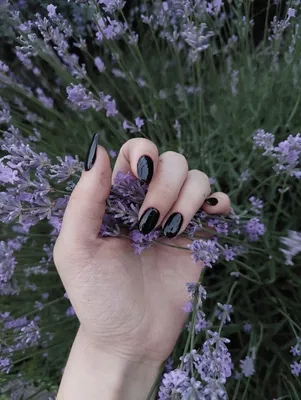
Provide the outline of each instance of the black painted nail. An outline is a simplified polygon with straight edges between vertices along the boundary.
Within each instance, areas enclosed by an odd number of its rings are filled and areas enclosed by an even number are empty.
[[[99,134],[97,132],[92,138],[88,151],[86,156],[85,165],[85,171],[89,171],[93,166],[95,162],[96,158],[97,151],[98,137]]]
[[[146,210],[141,217],[139,221],[139,231],[145,235],[151,232],[155,227],[159,219],[160,215],[159,211],[155,208],[150,207]]]
[[[149,183],[151,180],[153,176],[154,168],[154,164],[152,159],[148,156],[142,156],[139,160],[137,166],[137,170],[139,179],[143,180],[144,182]]]
[[[166,237],[171,238],[175,237],[177,235],[181,228],[183,222],[183,218],[182,214],[178,213],[174,213],[170,215],[163,229],[163,232]]]
[[[218,200],[217,199],[212,197],[213,198],[209,198],[204,201],[209,205],[214,206],[218,204]]]

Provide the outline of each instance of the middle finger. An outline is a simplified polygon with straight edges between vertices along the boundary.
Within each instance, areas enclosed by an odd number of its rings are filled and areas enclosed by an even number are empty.
[[[150,184],[144,201],[139,212],[139,230],[144,234],[148,234],[160,224],[177,199],[180,191],[188,175],[188,165],[185,157],[178,153],[169,151],[162,154],[159,158],[157,168]]]

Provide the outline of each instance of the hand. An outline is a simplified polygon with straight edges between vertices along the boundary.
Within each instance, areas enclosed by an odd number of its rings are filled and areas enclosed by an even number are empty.
[[[186,247],[188,240],[180,235],[185,229],[193,216],[201,206],[209,214],[227,214],[230,209],[230,200],[224,193],[215,193],[210,196],[218,201],[214,206],[204,203],[210,194],[209,178],[202,171],[194,170],[188,171],[188,164],[183,155],[170,151],[159,155],[156,145],[147,139],[138,138],[127,141],[121,149],[112,174],[109,158],[104,148],[98,145],[95,163],[89,171],[84,171],[70,198],[64,217],[61,231],[54,248],[54,260],[59,273],[81,325],[82,334],[90,345],[99,351],[133,362],[153,363],[158,365],[169,356],[183,327],[187,315],[182,308],[187,300],[186,282],[198,282],[201,270],[201,266],[193,262],[188,251],[157,244],[146,250],[140,256],[135,254],[129,240],[122,238],[99,238],[98,235],[111,186],[117,171],[127,172],[131,171],[134,176],[150,180],[149,189],[139,213],[139,218],[151,207],[159,211],[159,215],[155,214],[153,221],[141,222],[139,227],[145,232],[157,226],[163,225],[165,234],[171,236],[177,233],[176,237],[172,239],[167,238],[160,240],[170,244]],[[183,222],[178,232],[164,225],[172,213],[180,213],[183,217]],[[142,156],[149,156],[148,160],[144,158],[138,163]],[[153,175],[151,163],[150,158],[153,163]]]

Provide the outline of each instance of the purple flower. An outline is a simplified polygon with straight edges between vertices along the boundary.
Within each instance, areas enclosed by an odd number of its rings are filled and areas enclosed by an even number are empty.
[[[73,106],[77,109],[82,110],[86,110],[91,108],[97,111],[104,109],[106,110],[106,116],[115,116],[118,112],[116,108],[116,104],[115,100],[111,99],[111,95],[106,95],[102,92],[99,93],[99,100],[95,99],[93,93],[89,91],[80,84],[76,85],[72,84],[69,86],[67,88],[68,99]]]
[[[124,130],[128,130],[132,133],[134,133],[139,132],[138,128],[133,124],[125,120],[124,121],[122,126]]]
[[[266,132],[262,129],[259,129],[254,132],[253,136],[254,146],[259,148],[263,148],[265,150],[264,155],[272,154],[272,152],[274,149],[274,144],[275,138],[273,134]]]
[[[6,329],[14,329],[23,327],[27,325],[28,323],[27,317],[25,315],[24,317],[20,317],[16,319],[13,319],[11,316],[9,320],[5,322],[4,327]]]
[[[14,250],[10,244],[3,241],[1,241],[0,244],[0,296],[1,294],[1,285],[3,288],[3,284],[7,284],[13,277],[15,269],[16,264],[17,264],[16,260],[14,256]]]
[[[105,11],[109,13],[112,13],[123,8],[125,4],[125,1],[123,0],[98,0],[99,3],[104,5],[105,7]]]
[[[4,139],[0,139],[1,149],[9,153],[9,155],[2,157],[1,161],[7,160],[6,161],[7,166],[13,169],[17,169],[18,171],[22,172],[28,168],[34,168],[40,170],[50,165],[50,161],[46,153],[35,153],[25,139],[23,140],[18,129],[11,125],[4,133]]]
[[[104,107],[106,111],[106,115],[107,117],[114,116],[118,114],[118,110],[116,108],[116,103],[114,99],[112,101],[111,96],[108,95],[104,97]]]
[[[301,360],[300,362],[294,361],[293,364],[290,365],[292,374],[298,377],[301,373]]]
[[[188,293],[191,300],[193,300],[196,295],[197,295],[197,304],[200,305],[202,304],[202,301],[206,299],[207,295],[205,288],[197,283],[193,282],[189,282],[187,283],[186,284],[186,288]]]
[[[251,201],[252,208],[251,206],[251,211],[252,211],[257,214],[261,214],[261,212],[263,208],[263,202],[262,200],[257,198],[253,196],[252,195],[249,199],[250,203]]]
[[[193,305],[191,301],[187,301],[182,308],[186,313],[189,313],[193,311]]]
[[[124,72],[117,68],[112,68],[112,70],[111,71],[114,76],[117,77],[121,78],[126,79],[126,74]]]
[[[225,260],[229,262],[234,260],[236,255],[236,252],[235,252],[233,247],[229,247],[226,243],[224,246],[223,252],[222,254]]]
[[[198,310],[196,313],[195,328],[195,333],[198,334],[202,331],[205,331],[208,327],[208,321],[206,320],[206,316],[204,312],[202,310]],[[190,325],[189,328],[190,330]]]
[[[207,298],[207,292],[203,286],[201,285],[199,285],[198,290],[198,303],[200,303]]]
[[[220,337],[219,333],[208,330],[207,333],[209,337],[203,344],[201,353],[193,355],[195,367],[200,375],[201,381],[205,382],[204,394],[209,393],[220,393],[220,395],[225,395],[224,384],[227,378],[231,376],[233,366],[230,353],[228,351],[226,345],[229,341],[228,339]],[[187,365],[188,369],[189,365]]]
[[[192,299],[194,297],[197,291],[198,285],[198,283],[193,282],[190,282],[186,283],[187,292],[191,295]]]
[[[9,67],[4,63],[0,60],[0,72],[8,73],[7,72],[9,71]]]
[[[7,124],[9,123],[11,119],[10,108],[8,104],[0,97],[0,124]]]
[[[56,9],[57,7],[52,4],[50,4],[47,6],[48,16],[51,18],[55,17],[57,15],[56,13]]]
[[[297,254],[301,252],[301,232],[298,232],[289,230],[288,233],[288,237],[281,237],[279,241],[287,247],[286,249],[280,248],[281,252],[284,254],[285,258],[285,264],[290,266],[294,265],[292,258],[296,256]]]
[[[252,324],[248,323],[250,322],[245,322],[243,325],[243,331],[247,333],[250,333],[251,332],[253,328]]]
[[[67,310],[66,312],[66,316],[71,317],[71,316],[75,316],[76,314],[74,309],[71,305]]]
[[[36,301],[34,307],[38,310],[40,311],[41,310],[44,308],[44,304],[41,302],[40,301]]]
[[[144,124],[144,120],[139,117],[138,117],[136,118],[135,119],[135,123],[139,131],[140,131],[141,128]]]
[[[164,374],[161,385],[159,391],[159,395],[158,400],[166,400],[170,399],[174,396],[179,395],[177,396],[184,395],[190,385],[189,380],[188,373],[180,369],[176,369]]]
[[[0,357],[0,370],[2,373],[6,373],[6,374],[10,373],[11,368],[13,367],[13,363],[11,359],[7,357],[6,358],[2,357]]]
[[[30,277],[32,275],[38,276],[39,275],[47,275],[49,271],[48,268],[48,262],[46,265],[42,265],[36,266],[28,267],[24,269],[24,273],[26,277]]]
[[[228,223],[226,222],[219,221],[218,219],[214,219],[210,218],[212,219],[208,219],[208,226],[213,228],[217,231],[216,232],[222,235],[228,235],[229,227],[228,228]]]
[[[169,356],[165,364],[165,372],[168,373],[172,371],[172,367],[174,363],[174,362],[171,356]]]
[[[274,146],[274,135],[273,135],[262,130],[257,130],[253,137],[255,147],[259,147],[264,148],[265,152],[262,154],[265,156],[271,156],[276,162],[273,168],[276,172],[278,174],[282,172],[286,172],[289,176],[301,179],[300,159],[301,153],[301,137],[299,133],[294,136],[290,134],[287,139],[279,143],[278,146]]]
[[[25,281],[24,286],[24,290],[29,290],[33,292],[36,292],[37,291],[37,287],[36,284],[28,281]]]
[[[50,109],[53,108],[54,101],[53,100],[53,99],[45,95],[45,94],[43,90],[44,89],[38,88],[37,87],[36,91],[38,98],[44,106],[45,107]]]
[[[97,20],[97,24],[98,32],[97,30],[96,36],[97,40],[102,41],[104,38],[108,40],[118,39],[120,37],[124,34],[127,28],[127,24],[123,24],[117,20],[113,20],[109,17],[104,18],[102,17]]]
[[[262,224],[258,218],[252,218],[245,224],[244,229],[247,234],[248,234],[250,242],[251,241],[255,241],[259,240],[260,236],[263,236],[265,232],[265,228],[264,224]]]
[[[290,18],[295,17],[296,13],[296,10],[292,8],[288,8],[287,14],[288,18]]]
[[[248,356],[244,359],[240,360],[240,366],[242,370],[242,372],[245,377],[249,377],[253,375],[255,372],[254,364],[254,360],[250,357]]]
[[[2,322],[1,320],[5,320],[5,319],[9,318],[10,314],[10,312],[3,312],[5,313],[0,313],[0,320]]]
[[[198,26],[191,22],[189,22],[183,26],[183,31],[180,33],[185,42],[192,48],[194,52],[198,53],[203,51],[209,47],[209,39],[214,35],[212,31],[207,31],[207,25],[204,23],[202,23]]]
[[[217,304],[220,309],[217,309],[216,314],[217,318],[224,324],[231,321],[231,319],[230,315],[233,311],[233,309],[232,305],[228,304],[224,304],[218,303]]]
[[[272,33],[270,37],[269,38],[270,42],[272,40],[279,40],[281,39],[284,32],[290,24],[290,18],[287,18],[283,20],[278,20],[278,18],[276,15],[273,18],[272,22],[271,20],[271,27]]]
[[[96,57],[94,60],[94,63],[97,68],[99,72],[103,72],[105,70],[105,66],[103,62],[100,57]]]
[[[135,178],[130,172],[126,174],[119,171],[116,175],[109,199],[110,201],[114,202],[121,199],[123,200],[125,204],[132,204],[130,203],[136,204],[139,206],[141,205],[145,197],[147,190],[147,185],[141,181]]]
[[[15,340],[28,346],[34,346],[38,345],[39,342],[41,337],[40,330],[36,322],[36,321],[33,320],[29,322],[29,324],[21,328],[20,334],[15,339]]]
[[[297,357],[295,356],[301,356],[301,338],[298,338],[297,343],[295,346],[292,346],[290,351],[293,355],[293,356]]]
[[[44,18],[39,14],[35,14],[35,19],[28,28],[24,23],[20,29],[22,41],[25,45],[18,47],[19,53],[19,57],[24,57],[20,59],[24,63],[31,63],[30,57],[37,55],[32,53],[32,49],[35,49],[35,45],[38,37],[35,33],[31,33],[31,26],[38,29],[39,32],[42,36],[45,44],[42,49],[52,57],[53,57],[54,50],[62,62],[62,66],[68,70],[76,79],[81,79],[85,78],[87,74],[86,69],[84,64],[80,65],[78,55],[71,53],[69,46],[69,39],[73,34],[73,29],[67,20],[63,18],[61,14],[56,14],[54,7],[50,7],[48,11],[50,19]],[[33,66],[29,64],[27,68],[33,69]],[[50,41],[54,46],[49,46]],[[24,32],[24,24],[25,26],[25,32],[27,35],[22,32]]]
[[[116,158],[118,153],[114,150],[112,149],[109,150],[109,154],[112,158]]]
[[[103,107],[103,105],[98,103],[94,98],[92,92],[90,92],[80,84],[76,85],[72,83],[70,87],[69,85],[66,90],[68,95],[68,100],[77,108],[81,110],[85,110],[91,108],[95,109],[97,111],[101,110]]]
[[[128,130],[132,133],[134,133],[141,132],[141,128],[144,124],[144,120],[139,117],[138,117],[136,118],[135,119],[135,125],[128,121],[124,120],[122,126],[124,130]]]
[[[276,173],[287,172],[289,175],[298,179],[301,179],[300,159],[301,153],[301,136],[299,132],[296,136],[290,135],[285,141],[281,142],[274,148],[274,152],[273,156],[276,158],[277,162],[274,167]]]
[[[146,235],[144,235],[138,230],[136,229],[130,232],[130,237],[132,241],[132,245],[134,249],[135,254],[141,254],[143,250],[145,250],[150,247],[153,243],[160,235],[160,231],[158,230],[153,231]]]
[[[191,250],[192,254],[192,259],[196,262],[200,261],[202,263],[206,266],[211,268],[214,263],[216,263],[219,258],[220,254],[220,251],[215,240],[195,240],[189,245],[186,246]]]
[[[77,172],[81,172],[83,169],[83,163],[79,161],[78,157],[66,156],[63,160],[61,157],[57,157],[58,161],[59,159],[60,164],[56,165],[52,165],[50,169],[50,173],[49,177],[52,179],[56,178],[56,182],[59,183],[63,182],[70,178],[71,176]]]
[[[14,170],[3,164],[0,158],[0,183],[8,184],[7,183],[13,184],[18,181],[18,171],[16,170]]]

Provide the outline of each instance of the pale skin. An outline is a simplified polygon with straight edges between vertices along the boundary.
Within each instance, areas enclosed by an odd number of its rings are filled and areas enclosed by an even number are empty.
[[[209,179],[203,172],[196,170],[189,171],[187,162],[183,155],[173,152],[167,152],[159,155],[156,145],[143,137],[127,141],[121,148],[113,172],[110,166],[109,156],[103,147],[98,146],[95,163],[89,171],[84,171],[70,198],[63,220],[62,228],[54,248],[54,262],[80,322],[80,328],[74,341],[57,396],[57,400],[92,400],[96,399],[117,400],[141,400],[146,399],[161,366],[171,353],[187,317],[183,307],[188,298],[186,287],[186,282],[198,282],[202,266],[192,261],[189,251],[158,244],[144,251],[140,256],[135,254],[129,240],[125,238],[99,238],[98,236],[112,182],[117,171],[130,172],[137,177],[137,163],[141,156],[149,155],[154,163],[154,174],[147,194],[139,213],[139,218],[148,207],[155,207],[161,212],[157,226],[164,226],[168,216],[175,212],[180,212],[184,218],[182,227],[176,238],[159,240],[163,243],[184,247],[190,242],[181,235],[195,213],[201,206],[207,213],[228,215],[231,202],[225,193],[210,193]],[[214,207],[203,202],[209,197],[218,199],[218,203]]]

